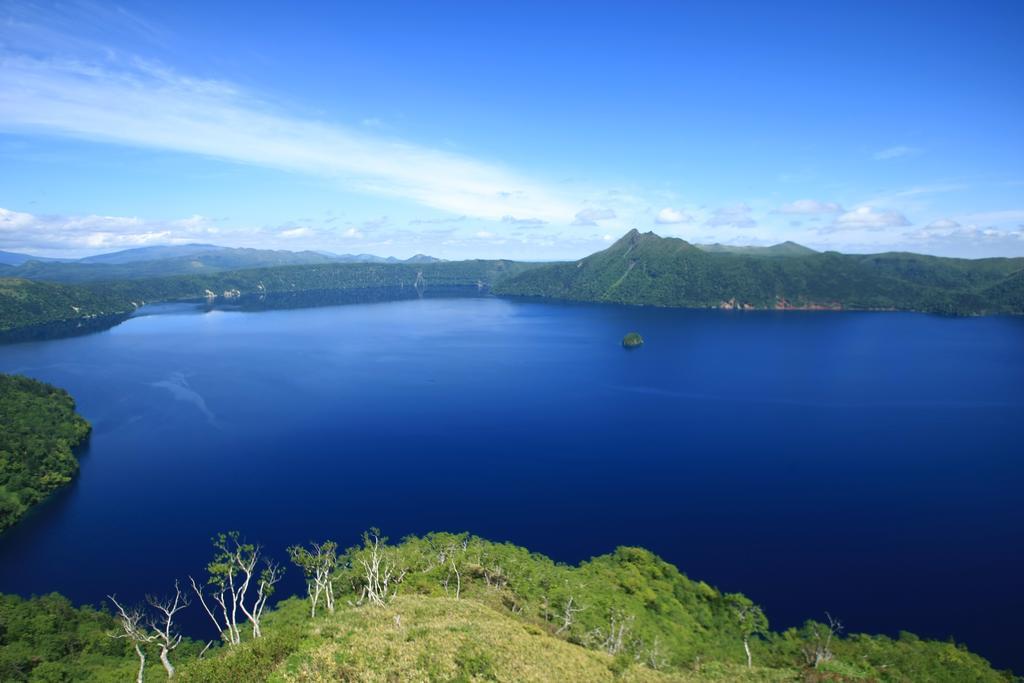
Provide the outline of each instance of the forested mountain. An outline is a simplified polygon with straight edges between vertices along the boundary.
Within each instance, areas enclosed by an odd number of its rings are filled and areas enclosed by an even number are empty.
[[[427,289],[435,287],[489,287],[502,278],[522,272],[538,265],[507,261],[467,261],[381,264],[361,263],[329,263],[261,268],[184,276],[142,279],[122,279],[98,283],[60,284],[0,276],[0,331],[9,331],[22,327],[129,314],[145,303],[181,300],[235,300],[245,296],[265,296],[274,294],[367,289]]]
[[[233,248],[204,244],[142,247],[76,259],[47,259],[21,254],[0,254],[0,262],[13,267],[2,271],[5,276],[61,283],[75,283],[130,279],[143,279],[176,275],[205,274],[252,268],[333,263],[432,263],[440,260],[420,254],[405,260],[362,254],[334,255],[326,252]]]
[[[318,253],[223,249],[151,260],[116,263],[31,263],[0,269],[0,332],[28,326],[127,315],[145,303],[197,299],[221,300],[274,294],[437,287],[478,287],[499,294],[627,304],[702,308],[907,310],[962,315],[1024,312],[1024,258],[954,259],[903,253],[864,255],[817,252],[789,242],[765,248],[704,246],[633,230],[607,249],[577,261],[546,264],[493,260],[443,261],[418,254],[405,262],[340,262],[344,257]],[[265,266],[237,269],[237,263],[255,260]]]
[[[700,250],[716,253],[727,253],[742,254],[754,256],[798,256],[819,253],[814,250],[791,241],[781,243],[765,247],[757,246],[725,245],[717,243],[711,244],[695,244]]]
[[[954,259],[903,253],[852,255],[833,252],[818,253],[791,243],[755,250],[739,250],[729,247],[699,247],[677,238],[666,238],[633,230],[607,249],[575,262],[550,264],[498,283],[495,293],[574,300],[662,306],[773,309],[798,308],[908,310],[955,314],[1023,313],[1020,296],[1024,258]]]
[[[0,251],[0,265],[18,266],[29,261],[44,261],[49,262],[58,260],[14,252]]]

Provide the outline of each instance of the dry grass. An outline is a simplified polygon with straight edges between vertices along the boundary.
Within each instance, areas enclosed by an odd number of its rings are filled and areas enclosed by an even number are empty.
[[[273,681],[361,681],[372,682],[497,681],[522,682],[538,681],[622,681],[626,682],[691,681],[775,681],[794,680],[791,673],[716,667],[698,672],[671,675],[569,643],[475,601],[410,596],[397,598],[388,608],[344,610],[313,627],[313,648],[290,656],[269,679]]]

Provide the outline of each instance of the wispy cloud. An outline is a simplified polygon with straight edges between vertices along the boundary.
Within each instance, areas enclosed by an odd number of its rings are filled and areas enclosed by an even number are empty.
[[[972,225],[964,225],[948,219],[941,219],[915,231],[908,232],[903,235],[913,249],[962,255],[991,255],[995,253],[1014,255],[1024,253],[1024,227],[1018,226],[1013,229],[1002,229]]]
[[[88,251],[105,250],[162,244],[182,244],[212,237],[219,233],[219,228],[209,219],[196,215],[187,218],[164,221],[143,219],[136,217],[97,215],[75,216],[37,215],[0,208],[0,247],[7,249],[48,250],[84,250]]]
[[[734,206],[721,208],[714,211],[705,222],[705,225],[709,227],[726,227],[739,228],[743,229],[756,227],[758,222],[751,217],[751,208],[745,204],[739,204]]]
[[[834,202],[824,202],[808,199],[803,199],[784,204],[776,212],[784,214],[809,215],[840,212],[842,209],[840,205]]]
[[[572,225],[579,226],[596,226],[598,221],[616,218],[616,212],[608,208],[587,208],[576,213]]]
[[[695,219],[681,210],[669,207],[665,207],[658,212],[655,218],[655,222],[659,224],[677,224],[691,222]]]
[[[924,152],[921,149],[903,145],[898,145],[875,152],[873,156],[874,160],[887,160],[918,155]]]
[[[409,221],[409,225],[434,225],[443,224],[458,223],[466,220],[468,216],[462,215],[458,216],[423,219],[414,219]]]
[[[52,57],[41,58],[0,50],[0,129],[13,132],[33,132],[197,154],[231,161],[333,178],[347,189],[405,199],[443,211],[496,221],[509,214],[565,224],[574,218],[574,203],[550,191],[545,185],[499,164],[380,136],[368,131],[294,116],[227,82],[192,78],[157,64],[114,52],[87,60]]]
[[[510,215],[506,215],[501,218],[502,222],[520,226],[538,226],[547,224],[547,221],[537,218],[525,217],[521,218]]]
[[[287,239],[297,239],[310,237],[314,235],[314,231],[308,227],[298,227],[283,230],[278,233],[280,237]]]
[[[930,231],[953,230],[960,227],[960,223],[950,219],[944,218],[933,221],[927,225],[926,225],[924,229]]]
[[[907,226],[911,224],[904,215],[896,211],[880,210],[870,206],[861,206],[838,216],[833,224],[824,230],[881,230],[886,228]]]
[[[968,223],[999,224],[1016,223],[1024,220],[1024,209],[1011,209],[1006,210],[970,213],[957,216],[962,221]]]

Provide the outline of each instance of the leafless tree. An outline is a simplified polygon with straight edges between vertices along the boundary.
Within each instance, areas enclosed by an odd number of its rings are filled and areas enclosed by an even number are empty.
[[[333,613],[335,608],[333,584],[334,580],[334,573],[337,566],[337,543],[330,541],[326,541],[322,543],[310,543],[310,549],[300,546],[293,546],[288,549],[292,562],[300,567],[306,576],[308,596],[311,603],[311,617],[315,618],[317,607],[322,597],[328,611]]]
[[[508,585],[509,581],[509,577],[503,568],[496,564],[492,567],[483,567],[483,575],[487,586],[496,589],[501,589]]]
[[[283,574],[283,570],[278,564],[267,558],[263,558],[261,546],[241,542],[237,531],[219,535],[214,540],[214,546],[217,551],[213,561],[207,566],[209,594],[206,586],[200,587],[193,577],[189,576],[192,587],[205,611],[229,645],[236,645],[241,641],[238,612],[240,611],[251,624],[253,638],[262,637],[260,622],[266,603]],[[247,603],[249,591],[255,581],[256,595],[251,605]],[[219,616],[207,601],[207,596],[219,610]],[[262,558],[263,570],[256,574]]]
[[[170,660],[170,653],[181,643],[182,635],[174,628],[174,619],[176,614],[190,605],[189,595],[181,590],[179,580],[174,580],[175,594],[172,598],[159,599],[153,596],[147,596],[146,600],[158,615],[148,621],[155,637],[154,639],[160,649],[160,659],[169,679],[175,675],[175,668]]]
[[[651,668],[655,670],[662,670],[668,665],[668,659],[662,649],[659,635],[655,637],[651,646],[646,650],[645,663]]]
[[[597,628],[588,633],[588,640],[595,645],[609,654],[616,655],[623,651],[627,643],[626,637],[630,633],[632,623],[635,618],[631,615],[626,615],[618,610],[611,610],[609,614],[609,625],[607,629]]]
[[[147,631],[144,622],[144,613],[142,609],[137,607],[126,608],[117,601],[114,595],[107,595],[108,598],[117,610],[121,630],[108,634],[111,638],[125,639],[132,643],[140,663],[136,678],[137,683],[143,683],[146,657],[144,647],[156,639],[155,635]]]
[[[828,621],[827,625],[814,622],[810,624],[811,641],[804,648],[805,662],[816,669],[820,664],[831,660],[834,655],[830,648],[832,639],[839,636],[843,630],[843,624],[829,613],[825,612]]]
[[[556,630],[556,634],[561,634],[570,630],[575,622],[575,615],[583,611],[587,608],[578,605],[574,605],[574,596],[570,595],[567,600],[561,616],[562,622],[561,626]]]
[[[406,572],[397,568],[394,559],[387,551],[386,546],[382,547],[386,539],[381,538],[377,529],[372,529],[363,535],[363,548],[357,553],[357,560],[360,567],[364,584],[360,604],[364,598],[371,604],[377,606],[384,606],[394,595],[395,585],[401,582]]]

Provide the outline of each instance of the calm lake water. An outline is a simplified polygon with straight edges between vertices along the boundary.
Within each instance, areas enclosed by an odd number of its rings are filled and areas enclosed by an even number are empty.
[[[106,331],[75,338],[0,346],[0,371],[22,373],[68,388],[95,429],[77,481],[0,540],[0,591],[28,594],[59,590],[78,602],[99,602],[108,591],[130,600],[168,589],[174,578],[203,572],[213,532],[237,528],[284,560],[286,545],[327,537],[352,545],[365,527],[378,526],[392,538],[435,530],[467,530],[573,562],[628,544],[648,546],[691,576],[760,601],[776,629],[831,611],[853,631],[895,633],[900,627],[933,637],[955,636],[1000,665],[1024,669],[1017,619],[1024,609],[1024,462],[1024,319],[953,319],[914,314],[689,311],[522,302],[483,297],[423,300],[251,313],[201,310],[187,305],[160,307]],[[618,340],[634,328],[647,339],[641,350],[624,351]],[[192,609],[198,636],[215,635]],[[301,589],[293,569],[285,593]]]

